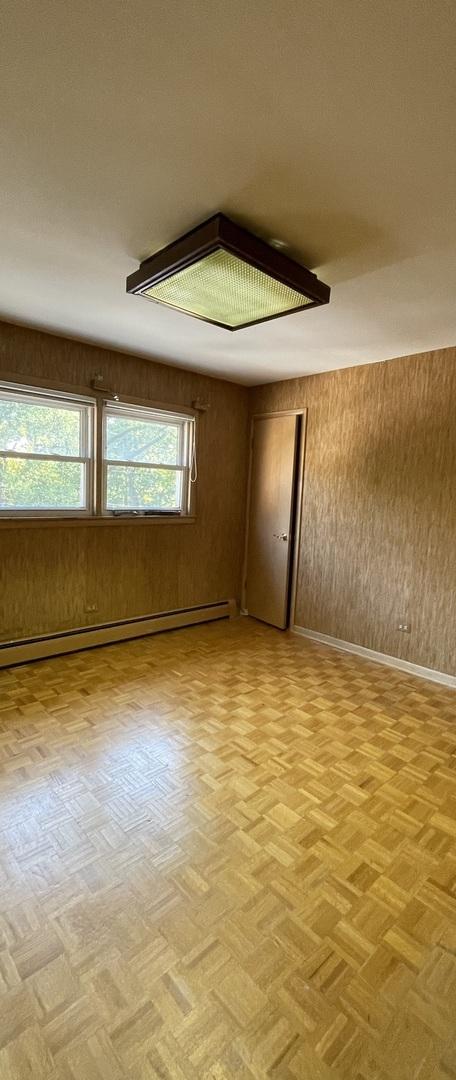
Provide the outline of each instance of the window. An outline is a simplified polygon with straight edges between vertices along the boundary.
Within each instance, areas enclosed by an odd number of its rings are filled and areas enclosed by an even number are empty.
[[[64,515],[87,514],[92,510],[92,475],[93,415],[94,403],[88,400],[53,395],[38,391],[0,388],[0,514],[7,515],[60,514]]]
[[[120,515],[143,516],[190,516],[190,494],[196,465],[195,456],[194,416],[113,401],[73,396],[48,390],[0,383],[0,517],[103,517]]]
[[[190,417],[115,403],[105,403],[103,423],[104,470],[103,483],[103,511],[113,513],[132,512],[148,514],[184,514],[189,512],[190,474],[193,455],[194,438],[193,433],[194,421]]]

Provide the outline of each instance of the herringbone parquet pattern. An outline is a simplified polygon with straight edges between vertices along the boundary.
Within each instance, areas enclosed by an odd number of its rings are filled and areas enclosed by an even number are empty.
[[[4,1080],[219,1080],[270,1077],[285,1080],[453,1080],[456,1076],[456,802],[456,696],[451,692],[242,619],[78,654],[0,673],[0,1077]]]

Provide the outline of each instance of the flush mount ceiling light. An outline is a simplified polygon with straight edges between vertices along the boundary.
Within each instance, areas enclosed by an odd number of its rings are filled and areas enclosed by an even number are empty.
[[[140,269],[127,277],[127,292],[141,295],[149,299],[232,331],[329,302],[330,289],[309,270],[231,221],[222,214],[217,214],[140,264]]]

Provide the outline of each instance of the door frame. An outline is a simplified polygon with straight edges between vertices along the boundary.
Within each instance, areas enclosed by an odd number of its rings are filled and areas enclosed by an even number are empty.
[[[249,444],[249,460],[247,484],[244,554],[242,572],[241,607],[241,614],[248,615],[248,610],[246,606],[248,542],[249,538],[249,521],[251,497],[251,486],[253,455],[253,440],[255,420],[289,416],[301,417],[300,430],[298,434],[298,441],[295,468],[293,501],[294,505],[292,534],[291,538],[292,546],[292,558],[289,579],[288,629],[295,624],[295,616],[298,570],[299,566],[299,538],[301,534],[305,461],[307,434],[307,418],[308,408],[304,408],[256,413],[252,414],[250,421]]]

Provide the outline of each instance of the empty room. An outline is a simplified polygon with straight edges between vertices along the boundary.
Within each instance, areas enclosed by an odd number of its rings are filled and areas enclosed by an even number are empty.
[[[456,7],[448,0],[311,0],[77,1],[5,0],[1,40],[2,145],[0,279],[0,1080],[456,1080]]]

